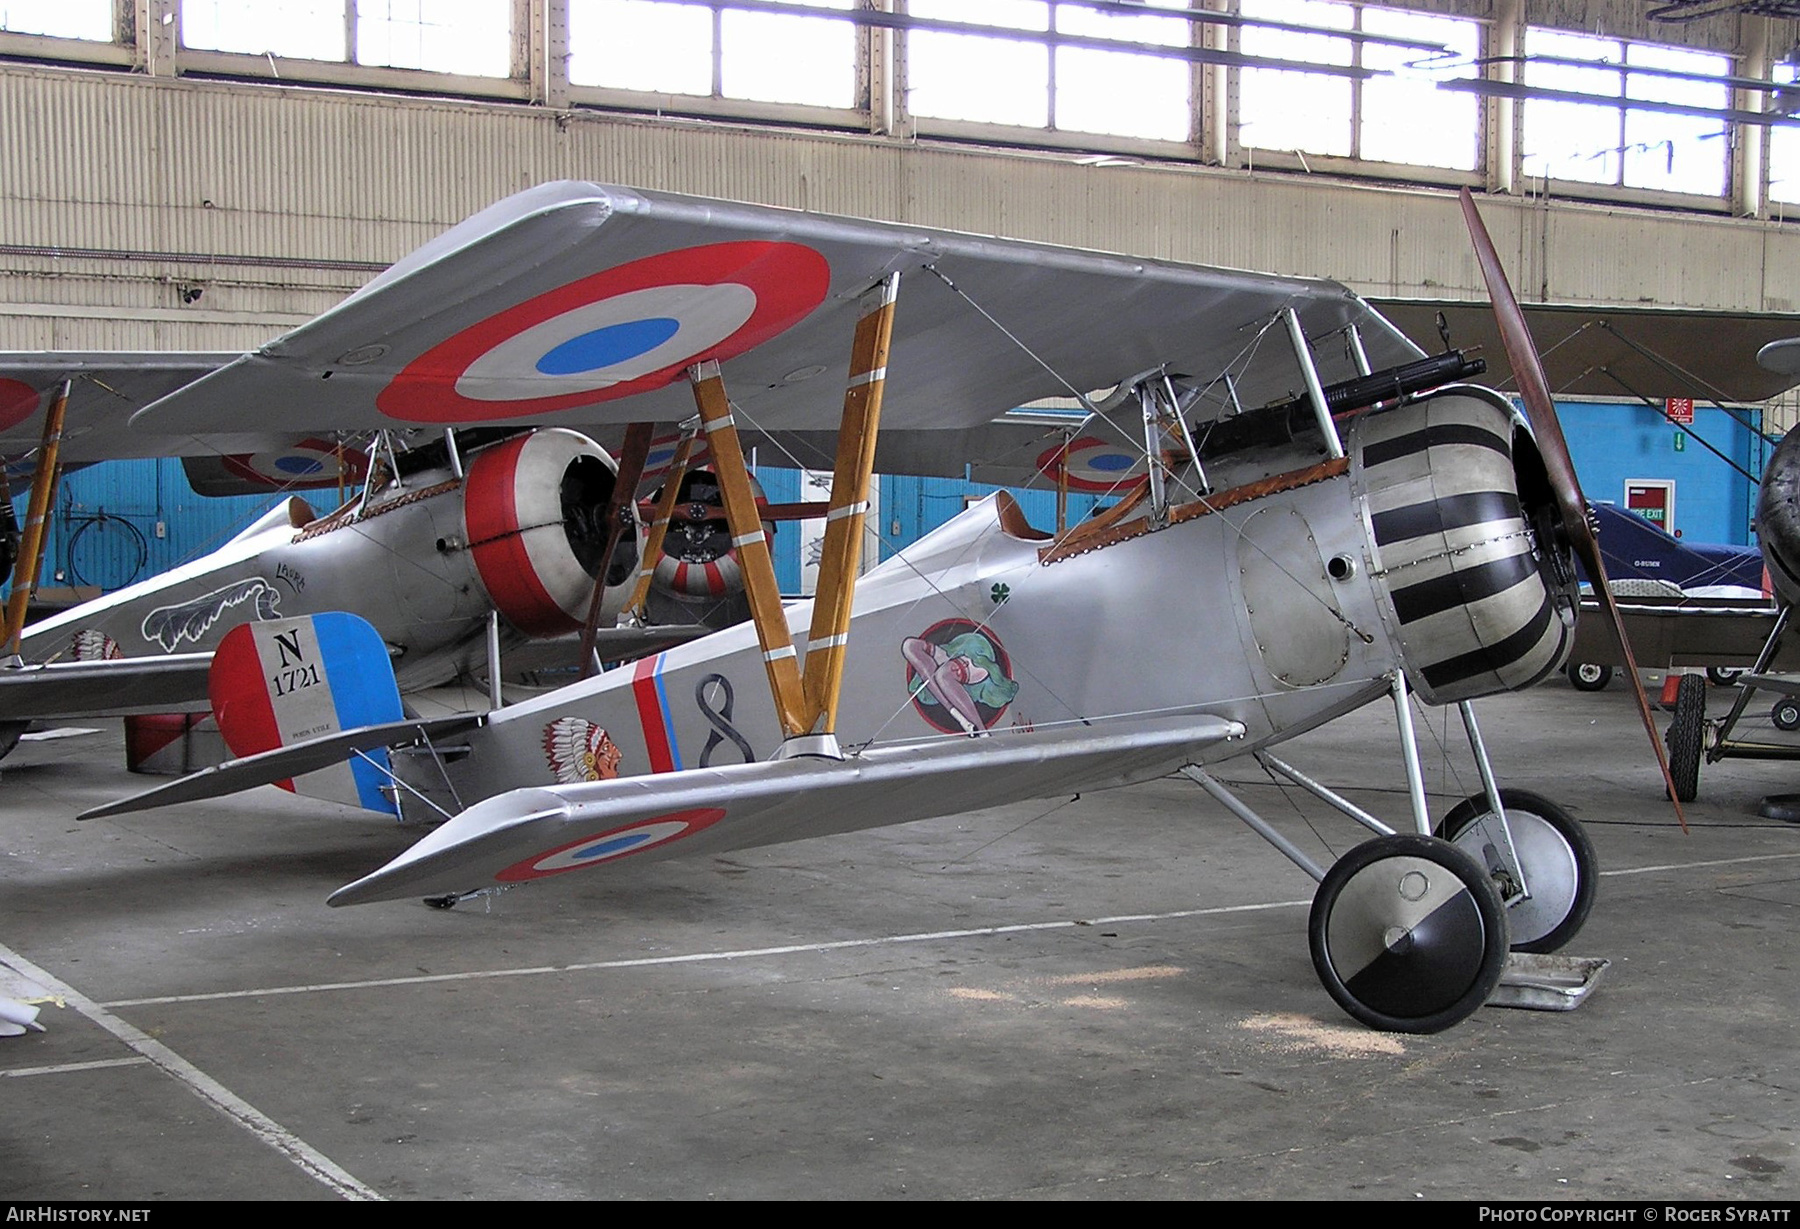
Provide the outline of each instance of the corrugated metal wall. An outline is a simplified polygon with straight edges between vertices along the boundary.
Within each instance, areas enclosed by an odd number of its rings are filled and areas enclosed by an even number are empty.
[[[436,232],[507,193],[553,177],[580,177],[1143,254],[1339,278],[1370,294],[1465,298],[1481,293],[1459,216],[1448,193],[1185,166],[1084,165],[1066,156],[968,149],[726,124],[645,120],[538,108],[12,66],[0,68],[0,348],[170,346],[200,348],[253,344],[314,314]],[[1789,308],[1800,280],[1800,234],[1771,222],[1494,198],[1483,205],[1525,298],[1754,310]],[[75,249],[93,256],[32,255],[39,248]]]

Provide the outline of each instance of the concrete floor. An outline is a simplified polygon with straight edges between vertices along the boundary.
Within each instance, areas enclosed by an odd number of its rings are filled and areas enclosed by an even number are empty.
[[[1614,961],[1601,986],[1578,1012],[1489,1009],[1431,1038],[1374,1034],[1343,1016],[1315,980],[1304,937],[1311,882],[1188,783],[1176,781],[720,858],[574,877],[441,913],[413,903],[328,910],[323,897],[413,841],[417,832],[270,791],[113,821],[74,824],[78,809],[132,790],[115,733],[26,745],[6,761],[0,792],[0,962],[68,994],[43,1014],[48,1032],[0,1040],[0,1199],[381,1198],[1793,1198],[1800,1194],[1800,1049],[1794,1045],[1800,937],[1800,827],[1754,817],[1760,794],[1799,787],[1800,765],[1729,763],[1705,769],[1691,836],[1677,832],[1624,690],[1582,695],[1560,682],[1482,705],[1490,748],[1504,782],[1554,796],[1587,822],[1607,871],[1593,918],[1569,950]],[[1389,819],[1405,813],[1391,711],[1377,706],[1290,746],[1288,757]],[[1240,762],[1222,774],[1323,858],[1351,847],[1360,831]],[[1475,785],[1459,730],[1433,712],[1423,742],[1438,812]]]

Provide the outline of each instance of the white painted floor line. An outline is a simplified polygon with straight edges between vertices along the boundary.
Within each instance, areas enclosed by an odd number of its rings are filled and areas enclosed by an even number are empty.
[[[433,984],[775,957],[796,954],[981,937],[1102,925],[1151,922],[1309,906],[1309,899],[1232,906],[907,934],[767,947],[600,961],[338,982],[304,984],[118,1000],[104,1004],[111,1009]],[[1602,871],[1602,877],[1610,877],[1800,858],[1799,852]]]
[[[1733,858],[1619,869],[1601,872],[1601,877],[1615,877],[1668,871],[1698,869],[1722,866],[1784,860],[1800,858],[1800,852],[1757,855]]]
[[[19,1078],[29,1076],[52,1075],[150,1064],[150,1058],[141,1055],[131,1058],[104,1060],[5,1070],[0,1070],[0,1078]]]
[[[340,1196],[353,1200],[382,1200],[382,1196],[170,1049],[11,950],[0,945],[0,960],[32,979],[178,1081]]]
[[[274,987],[112,1001],[109,1009],[285,995],[423,985],[437,983],[751,959],[819,952],[1119,924],[1183,919],[1308,906],[1309,899],[1155,913],[986,927],[795,944],[753,949],[731,950],[530,967]]]

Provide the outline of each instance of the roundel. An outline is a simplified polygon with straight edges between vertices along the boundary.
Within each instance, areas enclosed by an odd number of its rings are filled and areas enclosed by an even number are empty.
[[[293,443],[280,450],[251,454],[228,455],[222,458],[223,467],[238,478],[265,486],[298,489],[360,483],[365,477],[366,459],[363,453],[325,440],[310,438]]]
[[[1102,493],[1115,491],[1141,478],[1145,471],[1143,453],[1122,441],[1110,441],[1091,436],[1082,436],[1067,444],[1067,479],[1069,488],[1076,491]],[[1038,471],[1054,481],[1057,477],[1058,463],[1064,449],[1059,446],[1043,452],[1037,460]]]
[[[501,882],[523,882],[594,865],[633,854],[706,829],[725,816],[725,810],[718,808],[699,808],[646,818],[597,835],[591,835],[524,859],[497,873],[495,879]]]
[[[429,349],[406,365],[376,398],[377,407],[388,417],[412,422],[451,423],[529,417],[590,405],[664,387],[692,363],[732,358],[781,333],[812,311],[828,292],[830,270],[823,256],[807,246],[774,241],[741,241],[681,249],[633,261],[569,283],[479,321]]]
[[[40,398],[39,392],[28,384],[9,379],[0,379],[0,430],[10,429],[31,416],[37,409]]]

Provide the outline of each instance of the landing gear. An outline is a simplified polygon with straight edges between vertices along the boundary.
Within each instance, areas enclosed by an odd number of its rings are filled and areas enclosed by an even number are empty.
[[[1612,666],[1589,663],[1571,663],[1567,668],[1567,674],[1572,686],[1581,691],[1595,692],[1605,689],[1613,678],[1614,670]]]
[[[1800,728],[1800,702],[1791,697],[1784,697],[1771,707],[1770,718],[1774,725],[1779,729],[1790,732]]]
[[[1529,791],[1508,788],[1499,791],[1514,849],[1531,896],[1514,901],[1507,909],[1512,951],[1544,954],[1560,949],[1581,929],[1593,905],[1599,864],[1594,848],[1578,821],[1554,803]],[[1505,840],[1484,793],[1463,800],[1449,812],[1439,829],[1441,835],[1480,863],[1497,883],[1506,876],[1499,846]],[[1699,676],[1690,676],[1703,688]]]
[[[1677,799],[1682,802],[1692,802],[1697,795],[1698,777],[1702,756],[1705,721],[1705,684],[1697,675],[1682,676],[1677,690],[1673,718],[1665,736],[1665,744],[1668,750],[1670,773]]]
[[[1705,669],[1706,679],[1714,685],[1721,687],[1735,685],[1743,673],[1743,669],[1710,666]]]
[[[1312,959],[1326,990],[1351,1016],[1376,1029],[1415,1033],[1436,1033],[1463,1020],[1486,1002],[1506,967],[1508,942],[1507,913],[1488,871],[1449,841],[1410,833],[1377,837],[1354,848],[1331,867],[1320,884],[1311,908],[1309,935]]]

